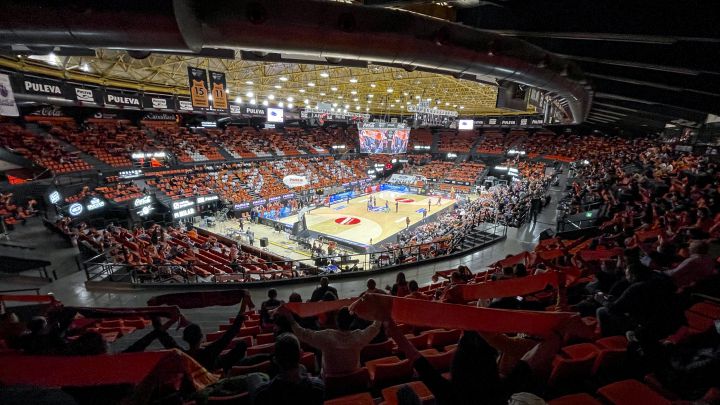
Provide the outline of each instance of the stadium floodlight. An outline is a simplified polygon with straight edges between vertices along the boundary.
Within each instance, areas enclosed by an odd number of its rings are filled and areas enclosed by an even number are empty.
[[[279,85],[274,85],[276,86],[272,86],[276,89],[280,89],[283,87]]]
[[[356,90],[352,90],[350,93],[353,95],[356,95],[357,93],[357,91]]]
[[[305,93],[305,89],[299,89],[300,94],[301,93]]]
[[[245,84],[249,85],[253,85],[254,83],[253,81],[247,80],[249,81],[245,81]]]
[[[375,83],[371,83],[370,85],[373,89],[374,87],[375,89],[376,85]]]
[[[328,78],[329,76],[330,75],[326,72],[322,72],[321,71],[320,76],[324,78]]]
[[[248,97],[253,97],[254,95],[255,94],[251,91],[249,91],[244,94]]]
[[[262,105],[264,106],[268,106],[269,104],[268,100],[263,100]]]
[[[315,87],[315,83],[313,82],[308,82],[308,86],[311,87]]]
[[[304,99],[304,104],[309,104],[309,99]]]
[[[250,100],[250,104],[252,105],[256,105],[257,102],[255,98],[253,98]]]
[[[274,100],[275,98],[274,94],[270,94],[266,97],[270,100]]]
[[[293,107],[293,103],[288,103],[287,107],[288,109],[292,109]]]
[[[295,99],[291,96],[289,96],[288,98],[287,96],[287,101],[289,102],[293,102],[294,100]]]
[[[338,89],[338,88],[334,86],[330,88],[332,92],[333,91],[337,91]]]
[[[235,100],[235,101],[237,104],[241,104],[242,102],[242,101],[241,97],[237,96]]]
[[[352,83],[356,83],[359,81],[355,78],[351,78],[350,81]]]
[[[387,93],[393,93],[394,89],[393,91],[393,88],[387,88]]]
[[[278,101],[278,107],[282,108],[283,106],[284,108],[284,104],[281,100],[279,103]]]
[[[282,76],[278,79],[283,82],[289,81],[288,80],[288,78],[284,76]]]

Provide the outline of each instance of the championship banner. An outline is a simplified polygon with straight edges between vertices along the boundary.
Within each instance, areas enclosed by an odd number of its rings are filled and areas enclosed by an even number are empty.
[[[128,94],[124,93],[106,92],[104,98],[105,104],[120,106],[125,107],[131,107],[142,108],[141,98],[135,93]]]
[[[192,105],[193,107],[205,109],[209,108],[209,100],[207,72],[205,69],[197,68],[188,66],[188,76]]]
[[[19,112],[16,105],[12,88],[9,77],[5,74],[0,74],[0,116],[19,116]]]
[[[225,73],[212,71],[209,71],[211,88],[212,99],[213,103],[213,108],[217,110],[228,111],[227,86]]]

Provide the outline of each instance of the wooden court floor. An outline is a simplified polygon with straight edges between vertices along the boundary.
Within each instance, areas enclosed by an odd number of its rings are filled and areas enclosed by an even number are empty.
[[[348,202],[344,201],[335,203],[330,207],[320,207],[306,213],[306,222],[309,230],[319,233],[333,236],[365,245],[378,243],[392,236],[406,228],[406,218],[410,217],[410,226],[423,220],[423,210],[428,210],[428,201],[432,202],[427,216],[429,217],[452,206],[456,201],[443,197],[437,206],[438,196],[424,196],[386,190],[376,193],[352,199]],[[374,197],[376,206],[384,208],[387,201],[389,212],[368,211],[367,206],[369,197]],[[294,215],[280,220],[285,223],[292,223],[298,220]]]

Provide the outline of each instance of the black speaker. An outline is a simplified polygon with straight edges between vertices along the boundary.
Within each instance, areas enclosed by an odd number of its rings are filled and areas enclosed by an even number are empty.
[[[538,239],[543,240],[550,239],[554,237],[555,233],[552,229],[548,228],[540,234],[540,238]]]
[[[260,238],[260,247],[268,247],[268,239],[267,237],[264,237]]]

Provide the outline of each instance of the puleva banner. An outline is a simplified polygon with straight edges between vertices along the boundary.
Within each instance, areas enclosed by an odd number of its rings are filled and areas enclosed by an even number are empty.
[[[228,101],[226,92],[227,88],[226,78],[225,74],[221,72],[209,71],[212,97],[213,105],[214,109],[218,110],[227,111],[228,109]]]
[[[15,100],[13,91],[10,82],[8,75],[4,74],[0,74],[0,115],[5,116],[19,116],[19,114]]]
[[[192,106],[195,108],[201,108],[205,109],[209,108],[209,99],[207,73],[206,69],[197,68],[188,66],[188,75]]]

